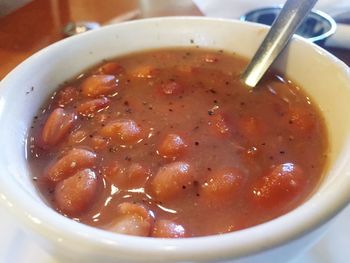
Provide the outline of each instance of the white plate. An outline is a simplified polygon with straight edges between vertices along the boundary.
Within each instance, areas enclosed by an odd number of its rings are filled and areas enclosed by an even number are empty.
[[[0,208],[0,263],[10,263],[14,262],[19,263],[60,263],[51,256],[29,237],[26,233],[22,231],[4,211]],[[309,252],[297,259],[294,263],[349,263],[350,251],[349,247],[350,241],[350,206],[343,211],[330,228],[328,232]]]

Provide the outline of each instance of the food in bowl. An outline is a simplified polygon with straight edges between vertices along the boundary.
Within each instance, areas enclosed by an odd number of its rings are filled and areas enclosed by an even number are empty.
[[[328,153],[328,139],[323,117],[307,95],[295,84],[274,73],[269,73],[257,88],[251,91],[244,87],[239,78],[247,61],[222,50],[213,50],[198,48],[172,48],[146,51],[123,56],[103,63],[79,75],[74,79],[63,84],[52,96],[33,121],[28,148],[30,164],[36,185],[47,202],[60,213],[77,221],[114,232],[131,235],[173,238],[211,235],[229,232],[260,224],[286,213],[305,201],[321,181]]]

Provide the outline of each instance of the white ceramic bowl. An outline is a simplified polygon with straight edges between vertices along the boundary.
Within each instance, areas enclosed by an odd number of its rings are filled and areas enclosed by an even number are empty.
[[[0,177],[0,200],[20,223],[27,230],[48,250],[68,262],[186,262],[229,261],[236,258],[240,262],[284,262],[306,249],[317,239],[327,226],[327,223],[350,201],[350,111],[349,107],[350,95],[350,71],[344,64],[322,49],[299,38],[295,38],[275,65],[275,67],[301,85],[321,108],[327,123],[331,149],[326,177],[313,196],[298,208],[287,214],[269,222],[248,229],[221,235],[182,239],[159,239],[125,236],[108,232],[77,223],[60,215],[47,206],[40,198],[30,179],[31,175],[26,161],[25,148],[28,131],[34,116],[42,104],[59,84],[104,59],[136,51],[154,48],[180,46],[195,46],[222,49],[250,58],[266,33],[266,27],[237,21],[202,18],[160,18],[126,23],[110,26],[61,41],[37,53],[14,69],[0,84]]]

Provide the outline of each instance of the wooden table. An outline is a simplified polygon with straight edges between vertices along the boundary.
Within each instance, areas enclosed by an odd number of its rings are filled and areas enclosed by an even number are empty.
[[[5,16],[0,18],[0,80],[18,64],[32,54],[54,42],[63,38],[62,29],[68,22],[73,21],[89,20],[101,23],[105,23],[121,15],[138,8],[138,0],[38,0],[34,0],[28,4]],[[350,65],[350,50],[329,49],[331,52]],[[200,11],[191,3],[181,14],[201,15]],[[177,1],[175,0],[163,0],[166,1]]]

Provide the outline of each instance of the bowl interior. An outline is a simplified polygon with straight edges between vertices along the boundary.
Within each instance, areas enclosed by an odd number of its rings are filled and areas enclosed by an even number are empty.
[[[192,47],[196,46],[223,50],[236,53],[248,58],[252,57],[267,31],[266,27],[235,21],[212,19],[179,18],[153,19],[111,26],[61,41],[43,50],[20,65],[0,83],[0,144],[3,148],[0,152],[0,167],[2,182],[0,193],[5,203],[29,224],[36,225],[38,229],[54,230],[65,238],[69,238],[69,231],[76,234],[87,230],[90,241],[99,242],[102,237],[110,240],[110,246],[125,247],[128,243],[120,245],[120,235],[115,235],[72,222],[53,211],[42,201],[32,183],[26,160],[25,146],[27,142],[27,135],[34,117],[42,104],[60,84],[102,60],[141,50],[169,47]],[[349,71],[346,66],[321,49],[299,38],[295,38],[276,63],[273,66],[301,86],[319,106],[326,120],[331,148],[329,156],[327,174],[316,193],[303,205],[284,216],[265,224],[235,233],[223,235],[228,244],[213,244],[212,238],[198,238],[194,241],[189,240],[185,242],[174,240],[143,242],[130,250],[145,254],[155,250],[164,251],[169,244],[175,247],[174,251],[189,251],[187,242],[191,242],[191,251],[203,252],[206,248],[215,251],[221,251],[224,255],[232,253],[241,254],[286,242],[323,223],[345,206],[349,199],[350,183],[349,155],[350,151],[350,116],[348,106],[350,99],[350,80]],[[285,224],[291,225],[286,229]]]

